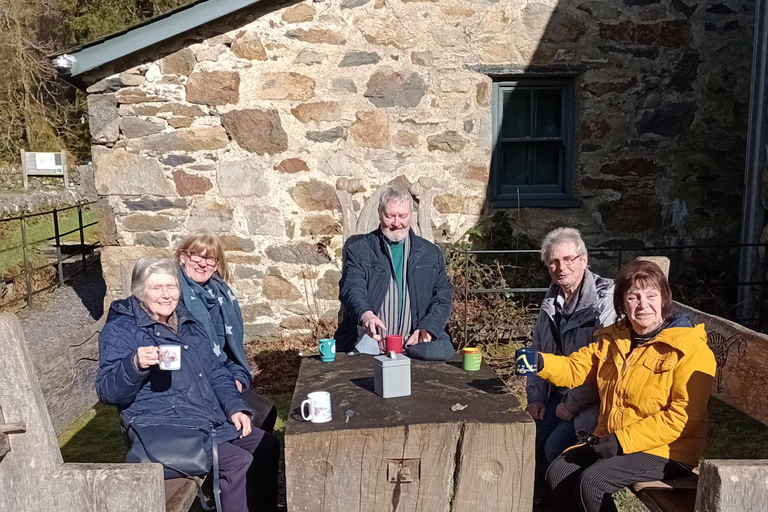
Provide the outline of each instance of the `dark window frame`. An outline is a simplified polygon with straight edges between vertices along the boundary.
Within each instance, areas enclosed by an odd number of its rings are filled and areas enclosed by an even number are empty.
[[[572,197],[572,186],[574,177],[575,163],[573,144],[575,124],[575,77],[556,76],[558,77],[539,77],[533,78],[523,77],[507,78],[494,81],[492,93],[492,120],[493,148],[489,186],[490,204],[491,208],[514,208],[518,206],[559,208],[576,207],[581,206],[581,201]],[[501,156],[501,126],[503,119],[503,92],[516,89],[529,90],[564,90],[561,109],[561,137],[519,138],[518,141],[543,142],[562,141],[564,147],[563,156],[563,164],[560,170],[560,182],[554,191],[545,190],[554,186],[534,186],[520,186],[519,193],[509,194],[499,193],[499,179]],[[508,139],[510,143],[515,139]],[[531,112],[532,117],[536,114]]]

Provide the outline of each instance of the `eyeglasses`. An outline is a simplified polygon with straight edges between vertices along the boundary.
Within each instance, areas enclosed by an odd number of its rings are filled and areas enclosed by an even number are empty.
[[[220,259],[212,257],[208,257],[201,254],[187,251],[188,256],[191,261],[195,263],[198,263],[205,259],[206,264],[210,266],[216,266],[219,260]]]
[[[564,266],[570,268],[574,265],[577,260],[582,256],[577,255],[575,256],[567,256],[560,259],[554,259],[547,261],[547,266],[552,269],[556,269],[559,266]]]

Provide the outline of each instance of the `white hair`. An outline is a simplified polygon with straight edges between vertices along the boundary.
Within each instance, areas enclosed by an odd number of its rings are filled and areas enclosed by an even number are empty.
[[[543,262],[547,263],[549,259],[552,249],[556,246],[565,243],[570,243],[574,245],[577,251],[577,256],[582,256],[587,255],[587,250],[580,233],[576,228],[562,227],[550,231],[543,239],[541,247],[541,258]]]
[[[379,198],[378,212],[381,213],[389,203],[400,203],[407,201],[409,205],[410,211],[413,211],[413,199],[409,191],[400,185],[390,185],[384,189]]]
[[[157,256],[148,256],[137,261],[132,272],[131,283],[131,294],[135,295],[138,299],[144,302],[146,298],[146,284],[150,276],[156,274],[165,274],[173,276],[178,284],[178,266],[174,261],[167,257]]]

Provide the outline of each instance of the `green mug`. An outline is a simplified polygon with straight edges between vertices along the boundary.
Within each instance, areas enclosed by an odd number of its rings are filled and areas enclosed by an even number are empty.
[[[482,356],[481,349],[474,347],[468,347],[463,349],[464,354],[463,359],[463,369],[467,371],[479,371],[481,366]]]

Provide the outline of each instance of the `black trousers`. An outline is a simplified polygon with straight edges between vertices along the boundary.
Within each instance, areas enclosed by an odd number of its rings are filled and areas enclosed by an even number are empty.
[[[549,467],[546,474],[546,479],[559,512],[613,512],[617,511],[612,495],[621,489],[638,483],[680,477],[692,470],[691,466],[665,458],[641,452],[618,456],[602,460],[598,458],[591,448],[584,445],[572,449],[559,456]]]

